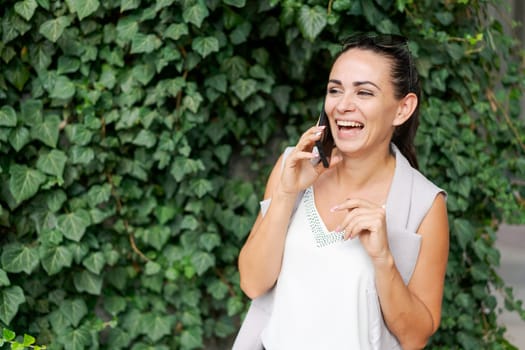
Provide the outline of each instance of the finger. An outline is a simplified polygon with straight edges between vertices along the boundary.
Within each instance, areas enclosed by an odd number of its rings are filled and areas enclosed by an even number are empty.
[[[336,231],[340,232],[345,230],[348,232],[350,231],[349,227],[350,227],[352,222],[356,220],[357,220],[358,217],[362,216],[366,216],[366,214],[363,210],[359,209],[355,209],[353,210],[348,212],[343,219],[339,224],[335,230]]]
[[[356,224],[357,223],[370,215],[371,214],[366,211],[361,209],[355,209],[353,210],[348,212],[347,214],[338,226],[339,227],[335,230],[338,231],[346,231],[347,236],[349,236],[353,229],[353,228]]]
[[[349,239],[353,239],[363,234],[368,234],[372,233],[377,232],[379,228],[377,220],[369,218],[364,218],[360,220],[356,220],[349,225],[348,225],[346,229],[346,233]]]
[[[351,238],[358,234],[360,234],[359,230],[362,229],[368,230],[372,232],[378,232],[386,226],[385,216],[382,209],[371,209],[359,208],[351,211],[347,214],[341,223],[339,227],[343,227],[346,232],[347,237]],[[362,224],[366,222],[368,226]]]
[[[344,210],[352,210],[357,208],[361,208],[376,209],[382,208],[383,207],[379,205],[370,201],[364,199],[360,199],[356,198],[356,199],[349,198],[344,201],[331,208],[332,212]]]
[[[300,138],[296,146],[296,149],[303,151],[308,148],[312,146],[314,142],[320,140],[322,133],[325,128],[325,126],[314,126],[307,130]]]
[[[378,234],[385,230],[385,226],[384,222],[380,217],[374,216],[368,216],[366,217],[361,217],[356,220],[352,221],[346,228],[347,234],[349,239],[353,239],[363,234]]]

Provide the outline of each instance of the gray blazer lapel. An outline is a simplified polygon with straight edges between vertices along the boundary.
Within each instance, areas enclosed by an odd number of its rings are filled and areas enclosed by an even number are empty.
[[[414,187],[414,170],[410,165],[408,161],[393,144],[396,157],[396,168],[387,200],[386,207],[386,216],[389,245],[397,268],[406,284],[408,284],[414,270],[419,253],[421,241],[421,236],[414,231],[408,228],[409,218],[411,209]]]
[[[387,228],[393,227],[402,228],[407,228],[409,215],[410,211],[413,185],[413,170],[408,161],[401,153],[396,146],[392,144],[396,158],[396,166],[392,182],[386,203],[386,214]]]

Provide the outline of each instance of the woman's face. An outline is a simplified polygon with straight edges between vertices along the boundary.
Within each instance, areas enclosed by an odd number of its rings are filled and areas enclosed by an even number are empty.
[[[339,150],[344,153],[362,152],[373,146],[389,144],[397,121],[396,117],[399,113],[400,103],[394,96],[394,87],[391,81],[391,61],[387,58],[371,51],[354,48],[347,51],[338,57],[333,66],[329,78],[325,103],[325,109],[330,121],[330,125],[335,142]]]

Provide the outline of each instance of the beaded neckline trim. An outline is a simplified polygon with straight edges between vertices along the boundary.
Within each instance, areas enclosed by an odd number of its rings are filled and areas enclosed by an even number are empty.
[[[321,222],[320,217],[315,206],[313,191],[312,186],[306,189],[303,197],[304,201],[307,219],[313,234],[315,242],[317,247],[325,247],[334,243],[343,241],[343,233],[334,231],[328,232],[325,231]]]

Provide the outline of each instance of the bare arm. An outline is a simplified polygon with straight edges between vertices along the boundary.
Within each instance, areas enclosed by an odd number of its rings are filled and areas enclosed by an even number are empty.
[[[240,252],[238,263],[241,287],[247,296],[253,299],[261,295],[274,285],[280,271],[286,233],[292,211],[295,203],[296,195],[292,194],[280,193],[276,190],[280,177],[282,156],[274,167],[268,180],[264,197],[265,199],[272,198],[271,203],[265,216],[260,213],[257,218],[245,244]]]
[[[431,208],[419,227],[418,233],[422,235],[422,241],[418,261],[408,287],[404,284],[401,276],[394,263],[393,257],[389,254],[386,259],[374,260],[376,275],[376,285],[384,318],[389,329],[397,338],[404,349],[420,349],[424,347],[430,337],[438,328],[441,317],[441,309],[444,284],[449,245],[449,231],[446,205],[444,196],[440,194],[436,198]]]
[[[312,166],[310,161],[315,155],[311,152],[314,142],[320,139],[323,128],[317,126],[309,129],[301,137],[295,148],[288,156],[284,165],[282,157],[277,162],[270,175],[265,192],[265,199],[272,198],[271,203],[264,217],[260,214],[257,218],[247,240],[240,253],[238,263],[241,287],[248,297],[255,298],[269,290],[275,283],[280,272],[287,229],[294,206],[299,192],[312,184],[319,175],[325,170],[322,165]]]

